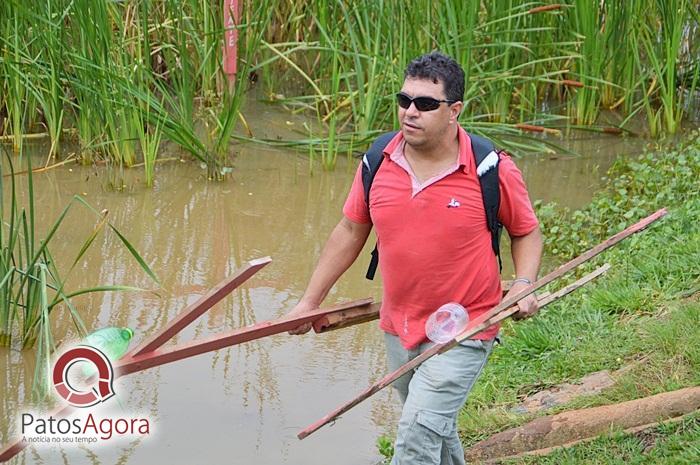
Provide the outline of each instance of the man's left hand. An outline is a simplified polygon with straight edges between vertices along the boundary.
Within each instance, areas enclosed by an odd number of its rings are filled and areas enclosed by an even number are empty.
[[[512,316],[514,320],[520,320],[528,318],[534,315],[538,311],[539,307],[537,299],[534,293],[516,302],[520,310]],[[504,298],[507,298],[520,292],[529,286],[527,284],[520,282],[516,282],[510,289]]]

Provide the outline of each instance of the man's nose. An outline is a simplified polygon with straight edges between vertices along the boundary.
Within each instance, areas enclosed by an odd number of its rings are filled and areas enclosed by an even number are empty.
[[[410,106],[406,109],[406,114],[409,115],[413,116],[417,116],[421,113],[420,112],[416,107],[415,102],[411,102]]]

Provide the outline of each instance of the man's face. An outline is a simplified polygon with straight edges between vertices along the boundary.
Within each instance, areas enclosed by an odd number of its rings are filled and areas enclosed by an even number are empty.
[[[429,148],[435,144],[441,142],[450,126],[455,123],[461,109],[461,102],[450,105],[442,102],[437,109],[430,111],[419,111],[413,102],[407,110],[399,106],[399,117],[400,127],[407,144],[417,149],[424,149]],[[421,97],[431,97],[437,100],[446,100],[443,82],[435,83],[428,79],[412,78],[408,77],[404,82],[401,92],[412,98]]]

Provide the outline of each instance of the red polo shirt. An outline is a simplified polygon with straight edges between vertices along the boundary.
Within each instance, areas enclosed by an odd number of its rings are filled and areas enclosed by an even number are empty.
[[[487,227],[482,197],[469,137],[461,126],[458,131],[459,153],[456,163],[444,172],[422,183],[417,180],[403,154],[404,142],[400,131],[384,149],[384,158],[371,187],[369,209],[364,198],[360,165],[342,212],[349,220],[359,223],[373,223],[378,240],[379,267],[383,280],[383,299],[380,314],[380,326],[382,330],[400,337],[403,346],[410,349],[426,341],[424,324],[430,314],[447,302],[460,302],[468,311],[471,320],[499,304],[502,293],[497,261],[491,246],[491,234]],[[538,225],[521,173],[510,158],[502,153],[499,166],[500,203],[499,218],[511,236],[521,236],[532,232]],[[475,335],[474,339],[493,339],[500,328],[495,326]]]

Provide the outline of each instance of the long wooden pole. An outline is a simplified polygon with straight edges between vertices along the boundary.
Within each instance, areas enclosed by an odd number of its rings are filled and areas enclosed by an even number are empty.
[[[298,434],[299,439],[303,439],[314,432],[321,427],[338,416],[361,402],[366,394],[372,395],[390,384],[399,378],[394,371],[347,404],[328,415],[304,430]],[[610,265],[606,264],[593,271],[575,282],[561,289],[555,293],[544,296],[538,300],[538,307],[542,308],[556,300],[570,293],[608,271]],[[470,323],[466,331],[470,335],[474,335],[501,321],[506,319],[519,310],[518,305],[514,305],[507,309],[501,312],[489,319],[486,314],[479,317]],[[410,362],[399,369],[404,374],[419,365]]]
[[[663,208],[613,236],[581,255],[568,262],[521,291],[505,299],[498,305],[480,317],[470,322],[467,329],[451,341],[443,344],[437,344],[369,387],[359,395],[336,409],[302,431],[297,436],[302,440],[326,424],[335,420],[341,415],[393,382],[426,360],[455,346],[460,342],[474,335],[497,322],[496,320],[490,321],[493,317],[506,310],[515,311],[511,308],[520,300],[572,270],[628,237],[647,228],[651,224],[667,214],[667,210]]]

